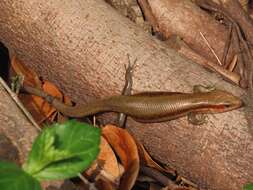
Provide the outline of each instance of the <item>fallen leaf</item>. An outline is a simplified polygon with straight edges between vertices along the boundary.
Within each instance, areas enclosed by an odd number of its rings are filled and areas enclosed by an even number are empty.
[[[133,138],[125,129],[119,128],[113,125],[106,125],[102,130],[102,134],[106,139],[113,149],[121,161],[124,167],[125,171],[121,179],[120,185],[119,188],[121,190],[131,190],[134,185],[138,175],[140,166],[139,163],[139,158],[137,146],[134,139]]]
[[[97,159],[96,158],[96,162],[92,164],[92,165],[89,169],[85,171],[85,175],[91,177],[92,175],[96,175],[96,179],[106,179],[110,181],[112,183],[116,185],[119,185],[120,177],[121,177],[123,172],[121,170],[115,154],[105,138],[102,135],[101,137],[100,148],[100,152]]]
[[[17,76],[18,75],[24,76],[24,83],[27,85],[35,87],[43,90],[49,94],[58,98],[63,99],[63,102],[68,105],[72,105],[72,104],[71,100],[67,97],[62,95],[61,93],[55,85],[47,81],[43,82],[33,70],[27,67],[19,60],[14,56],[13,55],[11,62],[11,67]],[[20,97],[21,100],[27,108],[31,113],[35,119],[39,124],[43,122],[47,119],[51,122],[55,121],[58,122],[63,122],[67,120],[68,119],[67,117],[60,114],[51,106],[45,101],[41,98],[36,96],[24,94],[21,94]]]
[[[25,105],[27,109],[33,116],[36,121],[40,124],[46,120],[48,118],[55,112],[56,112],[56,109],[53,107],[47,102],[42,98],[34,95],[25,94],[21,94],[19,95],[21,102]],[[49,94],[62,100],[63,96],[56,86],[53,84],[47,81],[46,80],[42,86],[42,89]]]

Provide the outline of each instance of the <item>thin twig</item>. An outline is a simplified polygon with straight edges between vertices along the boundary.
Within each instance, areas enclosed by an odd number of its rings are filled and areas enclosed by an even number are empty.
[[[245,63],[247,67],[247,69],[246,67],[248,73],[247,74],[248,87],[251,89],[253,88],[252,79],[253,73],[252,69],[253,59],[251,52],[251,50],[250,50],[248,45],[246,41],[242,35],[240,28],[238,25],[239,24],[234,24],[235,27],[239,38],[241,43],[242,43],[243,47],[243,48],[246,52],[246,54],[248,58],[246,62]]]
[[[27,118],[34,126],[38,131],[41,131],[41,129],[39,125],[37,123],[33,118],[32,116],[26,109],[22,103],[19,99],[17,95],[17,94],[14,93],[5,82],[0,76],[0,82],[5,89],[9,94],[10,96],[18,106],[23,112],[24,114]]]
[[[191,59],[197,63],[214,71],[218,73],[225,78],[234,83],[238,85],[239,85],[240,77],[237,73],[233,72],[231,72],[222,67],[217,64],[212,62],[205,59],[190,48],[187,44],[182,41],[180,41],[180,48],[177,49],[179,49],[178,52]]]
[[[238,56],[236,55],[235,54],[232,60],[229,64],[227,69],[232,72],[234,69],[236,65],[238,60]]]
[[[247,86],[247,79],[245,69],[245,62],[244,62],[242,53],[240,49],[241,49],[240,46],[239,38],[236,30],[233,25],[232,34],[232,41],[235,51],[236,55],[237,53],[238,59],[238,65],[237,63],[238,72],[241,77],[240,81],[240,85],[242,88],[246,88]]]
[[[226,63],[227,56],[231,45],[232,32],[233,26],[232,28],[232,24],[229,24],[229,28],[226,41],[223,54],[222,62],[224,66],[224,68],[227,68],[228,64],[229,63]]]
[[[242,42],[243,48],[246,52],[248,58],[246,59],[244,59],[246,64],[243,73],[244,71],[244,75],[240,77],[244,77],[243,79],[246,80],[248,84],[247,86],[251,89],[253,89],[252,78],[253,72],[252,70],[253,58],[251,54],[251,52],[248,45],[246,41],[242,35],[240,27],[238,23],[231,17],[229,13],[228,14],[222,5],[220,5],[220,6],[212,1],[197,1],[198,4],[203,8],[207,9],[211,11],[217,12],[221,14],[232,23],[234,28],[236,29],[238,37],[239,37],[240,45]],[[246,75],[247,79],[245,79],[245,77]]]
[[[139,4],[144,15],[145,20],[148,21],[153,28],[153,29],[156,33],[158,30],[158,25],[157,20],[154,16],[152,12],[152,10],[147,0],[137,0],[138,4]]]
[[[222,63],[218,57],[214,50],[210,45],[206,38],[205,37],[201,31],[200,34],[203,39],[207,45],[208,47],[211,51],[217,60],[220,65],[222,65]]]

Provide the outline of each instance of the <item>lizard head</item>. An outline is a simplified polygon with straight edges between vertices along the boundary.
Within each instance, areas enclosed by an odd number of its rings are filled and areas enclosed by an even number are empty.
[[[206,108],[201,109],[201,111],[212,113],[224,112],[236,109],[242,106],[243,104],[242,100],[239,98],[230,93],[226,91],[220,90],[214,90],[209,92],[203,93],[203,96],[206,96]]]

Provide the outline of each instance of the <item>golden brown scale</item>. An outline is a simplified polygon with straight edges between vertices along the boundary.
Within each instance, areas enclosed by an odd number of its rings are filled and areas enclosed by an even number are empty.
[[[175,119],[186,115],[190,113],[216,113],[229,111],[240,107],[242,104],[241,100],[228,92],[220,90],[215,90],[208,92],[186,93],[157,92],[149,92],[132,95],[121,95],[93,101],[84,105],[80,105],[72,107],[64,104],[60,101],[38,90],[31,87],[24,86],[25,91],[35,95],[41,96],[51,103],[57,110],[70,117],[84,117],[98,113],[107,112],[116,112],[125,114],[140,122],[160,122]]]

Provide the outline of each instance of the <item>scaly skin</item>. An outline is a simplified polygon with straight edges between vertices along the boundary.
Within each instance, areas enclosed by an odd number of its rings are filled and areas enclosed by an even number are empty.
[[[175,119],[186,115],[190,113],[216,113],[229,111],[241,107],[242,103],[240,99],[228,92],[220,90],[215,90],[208,92],[184,93],[162,92],[148,92],[132,95],[123,95],[113,96],[103,99],[93,101],[84,105],[80,105],[72,107],[64,104],[59,100],[48,95],[40,90],[27,86],[22,87],[29,93],[43,97],[59,111],[68,116],[73,117],[84,117],[98,113],[109,112],[116,112],[125,114],[140,122],[160,122]]]

